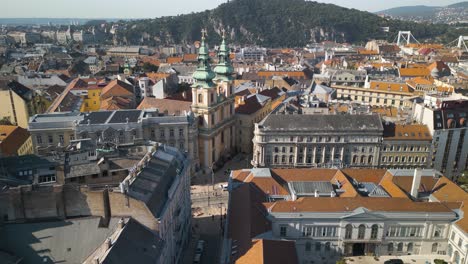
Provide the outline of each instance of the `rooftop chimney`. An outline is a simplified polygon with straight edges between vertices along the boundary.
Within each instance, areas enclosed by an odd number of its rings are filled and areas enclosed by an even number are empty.
[[[413,180],[411,190],[411,196],[415,198],[418,198],[418,192],[421,180],[422,173],[421,169],[415,169],[414,172]]]

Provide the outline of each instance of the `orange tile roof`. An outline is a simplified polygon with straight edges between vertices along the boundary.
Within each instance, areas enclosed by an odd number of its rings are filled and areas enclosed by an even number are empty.
[[[18,154],[19,148],[27,141],[30,136],[29,132],[25,129],[18,126],[0,125],[0,148],[2,156],[14,156]]]
[[[199,54],[184,54],[183,57],[183,61],[186,62],[190,62],[197,61],[198,55]]]
[[[393,181],[394,176],[389,172],[387,171],[386,173],[378,185],[382,186],[389,195],[394,198],[404,198],[409,199],[408,195],[397,186]]]
[[[181,63],[183,62],[183,57],[168,57],[166,60],[168,64],[172,64]]]
[[[395,124],[391,124],[389,125],[384,125],[384,140],[406,140],[415,141],[413,140],[422,141],[432,141],[432,137],[427,126],[418,124],[405,125]]]
[[[406,81],[406,83],[412,87],[416,87],[418,85],[432,85],[434,84],[434,80],[431,78],[416,77]]]
[[[372,182],[376,184],[378,184],[384,176],[388,170],[384,169],[343,169],[342,172],[347,176],[359,182]]]
[[[105,99],[111,97],[119,96],[124,97],[130,97],[134,95],[133,92],[133,88],[131,85],[119,80],[112,80],[108,85],[104,87],[101,94],[101,98]]]
[[[360,50],[359,49],[358,54],[365,55],[377,55],[379,54],[378,51],[372,50]]]
[[[271,171],[272,175],[276,176],[285,181],[331,181],[335,176],[338,170],[334,169],[272,169]]]
[[[427,202],[415,202],[409,199],[400,198],[364,197],[345,198],[327,197],[302,197],[294,201],[277,201],[269,210],[274,213],[291,212],[350,212],[360,207],[363,207],[371,211],[404,212],[444,212],[449,213],[453,211],[451,210],[441,203]]]
[[[430,76],[430,72],[427,68],[419,67],[414,67],[412,68],[400,68],[400,76],[405,77],[428,77]]]
[[[370,84],[370,88],[371,90],[382,91],[394,92],[411,93],[411,91],[407,84],[405,83],[385,82],[375,81],[371,81]]]
[[[333,183],[338,182],[341,184],[341,189],[345,192],[341,194],[340,197],[357,197],[358,195],[358,193],[351,182],[348,179],[343,172],[339,171],[338,170],[335,176],[332,181]]]
[[[298,264],[299,262],[294,241],[278,240],[266,240],[263,239],[259,240],[254,240],[251,248],[242,256],[234,263],[239,264],[286,264],[284,263],[293,264]]]
[[[166,111],[170,115],[179,115],[183,114],[184,111],[189,112],[191,109],[191,102],[182,101],[166,99],[160,99],[148,97],[145,97],[137,108],[137,109],[141,110],[148,109],[152,109],[156,108],[159,109],[160,113],[162,113]]]

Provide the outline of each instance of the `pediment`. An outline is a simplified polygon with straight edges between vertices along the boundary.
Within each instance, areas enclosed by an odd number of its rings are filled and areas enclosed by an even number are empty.
[[[363,207],[359,207],[342,218],[342,219],[351,220],[365,220],[363,219],[370,220],[381,220],[386,218],[380,214],[374,213]]]

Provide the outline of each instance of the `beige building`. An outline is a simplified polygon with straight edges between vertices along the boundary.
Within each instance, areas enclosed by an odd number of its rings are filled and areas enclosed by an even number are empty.
[[[383,145],[381,149],[380,162],[381,167],[388,168],[403,168],[407,169],[414,168],[426,168],[430,167],[432,143],[432,137],[427,126],[425,125],[410,125],[386,124],[384,126]]]
[[[199,127],[198,147],[201,167],[206,168],[212,168],[214,164],[223,158],[229,156],[234,149],[235,143],[234,96],[232,82],[233,69],[230,63],[228,49],[224,39],[218,54],[219,61],[213,72],[209,63],[209,50],[205,43],[205,37],[203,35],[198,57],[199,65],[196,71],[193,75],[195,82],[192,86],[192,111],[198,119]]]
[[[25,128],[27,128],[30,116],[35,112],[33,108],[33,102],[34,92],[30,89],[15,81],[0,81],[0,117],[8,119],[12,124]]]
[[[26,129],[16,126],[0,125],[0,153],[2,157],[9,156],[20,156],[34,153],[33,152],[33,147],[31,138],[29,133]]]
[[[415,96],[406,83],[385,82],[377,81],[371,81],[366,88],[336,85],[331,86],[336,89],[338,99],[342,98],[344,99],[348,98],[353,101],[359,102],[373,106],[390,106],[399,107],[404,106],[411,107],[412,103],[406,100]]]

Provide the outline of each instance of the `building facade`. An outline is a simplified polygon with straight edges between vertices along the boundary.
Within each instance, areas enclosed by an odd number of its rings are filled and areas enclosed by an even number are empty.
[[[442,101],[438,107],[427,107],[423,104],[415,104],[413,111],[413,119],[417,122],[427,125],[433,138],[433,152],[431,166],[438,170],[451,179],[457,179],[468,167],[468,146],[467,142],[468,136],[468,126],[467,122],[468,108],[468,100],[460,100],[458,101]]]
[[[86,113],[52,113],[33,116],[29,125],[29,131],[31,134],[35,153],[41,155],[46,155],[52,151],[62,149],[68,146],[76,139],[90,139],[98,145],[102,145],[109,144],[115,147],[127,147],[141,144],[148,140],[160,142],[169,146],[178,148],[188,153],[192,161],[193,169],[196,169],[199,165],[197,136],[198,137],[197,125],[191,113],[184,112],[177,116],[169,116],[156,110],[128,110],[106,111]]]
[[[415,124],[409,125],[390,124],[385,123],[384,128],[383,143],[381,148],[380,159],[380,166],[384,168],[403,168],[407,169],[414,168],[429,168],[430,166],[432,154],[432,137],[427,126]]]
[[[224,38],[219,50],[218,57],[219,61],[213,72],[209,63],[209,52],[205,42],[204,32],[198,57],[198,67],[196,71],[193,75],[195,82],[192,86],[192,110],[194,114],[198,119],[198,128],[199,138],[198,143],[200,162],[202,168],[211,168],[224,157],[229,156],[233,150],[235,145],[234,95],[232,85],[233,81],[232,77],[233,71],[229,58],[229,50],[225,42]]]
[[[323,263],[325,259],[333,262],[347,256],[391,256],[422,255],[432,259],[439,258],[459,264],[465,264],[466,260],[463,249],[468,241],[463,214],[459,214],[461,204],[454,205],[452,209],[446,206],[443,202],[459,200],[463,201],[468,198],[466,192],[444,176],[437,176],[438,172],[431,170],[330,169],[246,169],[232,172],[230,182],[230,211],[228,217],[221,263],[231,263],[250,252],[254,241],[258,239],[286,240],[294,242],[300,263]]]
[[[286,115],[272,113],[255,126],[253,142],[253,156],[252,165],[256,167],[329,167],[333,166],[346,167],[377,167],[379,163],[379,157],[383,128],[381,118],[377,115]]]

